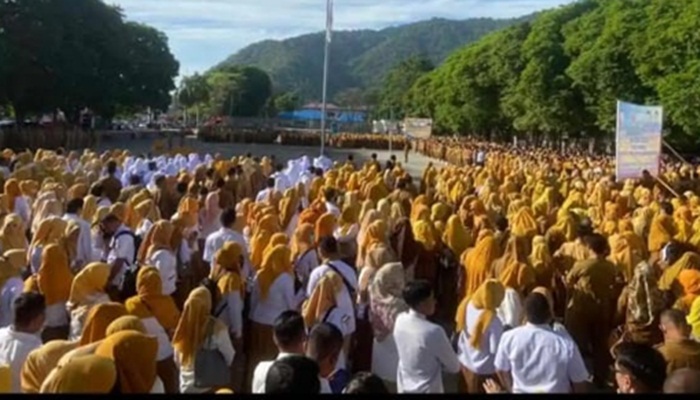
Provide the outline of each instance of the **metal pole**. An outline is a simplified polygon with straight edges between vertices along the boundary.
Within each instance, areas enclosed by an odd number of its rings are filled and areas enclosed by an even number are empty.
[[[393,136],[391,128],[391,125],[388,130],[389,138],[389,150],[390,156],[393,155]],[[390,112],[390,123],[393,124],[393,107]]]
[[[329,68],[331,36],[332,24],[332,15],[333,9],[332,0],[327,1],[327,32],[325,40],[325,46],[324,63],[322,96],[321,135],[321,147],[320,152],[322,157],[325,152],[325,145],[327,110],[327,85]]]

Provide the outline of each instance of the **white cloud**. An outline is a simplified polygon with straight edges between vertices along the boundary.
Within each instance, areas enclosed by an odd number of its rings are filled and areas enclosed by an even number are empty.
[[[146,23],[163,31],[168,35],[172,51],[181,63],[181,74],[187,74],[205,70],[247,45],[265,39],[281,39],[305,33],[320,31],[325,28],[325,0],[105,0],[121,7],[128,19]],[[521,16],[536,11],[571,2],[571,0],[335,0],[335,29],[376,29],[438,17],[454,19],[481,17],[505,18]]]

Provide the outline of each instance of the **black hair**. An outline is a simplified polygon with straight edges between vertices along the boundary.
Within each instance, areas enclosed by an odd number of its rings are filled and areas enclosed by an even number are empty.
[[[115,174],[117,170],[117,164],[116,162],[112,160],[113,161],[109,161],[107,165],[107,172],[111,175]]]
[[[683,329],[688,329],[688,325],[685,314],[683,311],[676,309],[667,309],[662,312],[660,316],[661,320],[665,319],[672,323],[676,328]]]
[[[336,190],[334,188],[330,187],[324,191],[324,196],[325,200],[329,202],[333,202],[336,200],[337,194]]]
[[[354,156],[353,154],[349,154],[347,158],[347,160],[351,162],[354,161]]]
[[[183,194],[187,192],[188,184],[185,182],[178,182],[176,186],[176,191],[181,194]]]
[[[526,298],[524,304],[524,308],[527,321],[533,324],[538,325],[548,324],[551,320],[551,311],[549,303],[546,297],[539,293],[530,293]]]
[[[70,214],[77,214],[84,206],[84,200],[80,198],[76,198],[69,201],[66,206],[66,212]]]
[[[205,172],[205,176],[208,178],[213,178],[216,172],[214,168],[208,168]]]
[[[228,176],[232,176],[236,175],[237,171],[237,166],[236,168],[235,166],[228,169],[227,174]]]
[[[372,160],[375,160],[375,162],[377,158],[377,154],[376,153],[372,153],[371,156]]]
[[[157,163],[153,161],[149,161],[151,162],[148,162],[148,170],[151,171],[156,171],[157,169]]]
[[[236,212],[234,208],[227,208],[221,213],[220,220],[221,224],[224,228],[228,228],[232,226],[235,222],[237,217]]]
[[[276,171],[279,172],[283,171],[284,169],[284,168],[283,164],[277,164],[275,168]]]
[[[616,352],[616,366],[628,373],[637,381],[641,383],[648,389],[653,392],[661,392],[667,375],[666,370],[666,362],[663,356],[651,346],[630,342],[624,342],[617,347]]]
[[[581,219],[578,224],[576,229],[577,237],[581,239],[583,239],[588,236],[594,233],[593,224],[592,222],[588,217]]]
[[[215,185],[217,189],[220,189],[224,187],[225,185],[225,180],[222,178],[217,178]]]
[[[103,195],[103,186],[100,184],[93,184],[90,190],[90,194],[94,196],[99,198],[100,197]]]
[[[430,283],[426,280],[416,280],[406,284],[403,290],[402,296],[407,305],[413,309],[416,309],[422,303],[428,299],[433,295],[433,289]]]
[[[307,355],[318,362],[340,352],[343,346],[343,337],[342,333],[335,325],[325,322],[321,322],[313,327],[309,334],[307,345]]]
[[[381,378],[369,372],[358,372],[348,383],[343,392],[346,394],[390,394]]]
[[[609,243],[607,239],[603,236],[599,234],[591,234],[584,238],[586,244],[596,255],[601,256],[607,256],[610,252]]]
[[[273,334],[278,345],[282,347],[287,347],[299,342],[304,338],[306,331],[303,318],[299,312],[292,310],[288,310],[280,314],[274,321]]]
[[[660,208],[665,214],[669,215],[673,215],[674,209],[673,205],[669,202],[663,202],[660,204]]]
[[[21,294],[12,301],[13,325],[16,327],[23,328],[28,326],[33,321],[40,316],[45,313],[46,307],[45,297],[37,292],[29,292]]]
[[[319,248],[322,253],[328,255],[332,255],[337,254],[339,250],[338,243],[335,237],[328,235],[330,236],[326,236],[316,239],[319,240]]]
[[[323,173],[324,173],[322,169],[320,168],[315,168],[314,174],[318,177],[323,177]]]
[[[266,187],[271,189],[274,188],[275,184],[275,179],[273,178],[268,178],[266,182]]]
[[[210,315],[216,316],[216,312],[218,307],[218,303],[222,296],[220,289],[218,287],[218,282],[208,277],[206,277],[200,282],[200,286],[206,288],[210,294],[212,300],[211,304]]]
[[[265,381],[265,394],[320,394],[321,390],[319,376],[320,371],[318,364],[314,361],[304,356],[298,355],[289,355],[278,360],[273,363],[268,371]]]
[[[204,186],[200,187],[198,192],[200,196],[207,196],[209,194],[209,190],[205,187]]]
[[[158,174],[158,175],[155,176],[155,183],[158,187],[166,181],[166,177],[163,175]]]
[[[504,232],[508,229],[509,225],[509,223],[506,217],[500,214],[498,214],[495,218],[495,225],[498,230],[502,232]]]
[[[101,222],[102,224],[106,224],[114,222],[121,222],[120,218],[114,214],[112,213],[110,213],[103,218]]]
[[[131,185],[137,185],[141,184],[141,179],[138,175],[132,174],[129,179],[130,186]]]

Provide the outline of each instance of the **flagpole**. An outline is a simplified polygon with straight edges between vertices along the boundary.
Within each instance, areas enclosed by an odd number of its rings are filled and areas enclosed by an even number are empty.
[[[333,0],[327,0],[327,18],[326,31],[325,44],[324,63],[322,92],[322,100],[321,133],[321,147],[320,151],[322,157],[325,151],[326,128],[327,118],[327,89],[330,55],[330,48],[332,31],[333,17]]]

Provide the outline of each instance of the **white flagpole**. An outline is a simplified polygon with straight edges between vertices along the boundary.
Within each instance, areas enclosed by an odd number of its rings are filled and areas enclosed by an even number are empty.
[[[327,0],[327,14],[326,29],[325,48],[324,63],[322,97],[321,136],[321,148],[320,152],[322,157],[324,155],[325,149],[327,109],[327,85],[329,68],[330,50],[330,45],[332,40],[333,20],[333,0]]]

